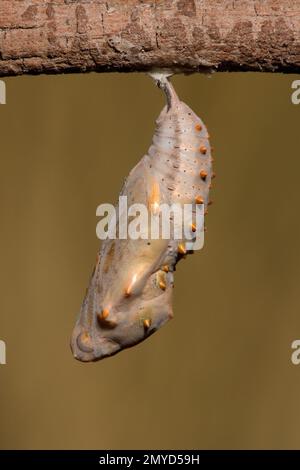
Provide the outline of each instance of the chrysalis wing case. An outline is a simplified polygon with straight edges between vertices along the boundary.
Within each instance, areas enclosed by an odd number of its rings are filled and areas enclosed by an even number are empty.
[[[174,237],[153,239],[150,235],[148,239],[107,239],[103,241],[77,323],[72,334],[71,347],[75,358],[81,361],[96,361],[115,354],[144,340],[173,317],[172,308],[172,297],[173,279],[176,263],[190,251],[186,236],[179,240]],[[212,160],[208,132],[203,122],[186,104],[180,101],[166,74],[151,74],[165,94],[167,102],[157,121],[153,140],[148,152],[129,174],[121,192],[121,196],[127,196],[128,206],[135,203],[140,203],[149,207],[150,211],[155,212],[159,204],[192,204],[194,214],[200,206],[206,211],[212,176]],[[188,230],[195,231],[195,226],[192,222]]]

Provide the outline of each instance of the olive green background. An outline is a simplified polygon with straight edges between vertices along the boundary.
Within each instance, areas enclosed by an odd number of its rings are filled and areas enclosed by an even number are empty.
[[[7,365],[0,367],[0,445],[1,449],[78,448],[160,448],[300,448],[300,367],[291,363],[291,341],[300,338],[300,229],[299,212],[300,192],[299,125],[300,107],[291,104],[291,84],[295,76],[246,74],[175,76],[173,81],[179,94],[207,124],[215,151],[216,178],[212,194],[214,202],[209,211],[204,249],[177,265],[174,294],[174,319],[161,330],[138,346],[98,363],[82,364],[74,361],[69,348],[69,339],[95,259],[98,243],[95,233],[97,205],[103,202],[115,202],[125,176],[148,149],[157,117],[164,103],[162,94],[145,74],[98,74],[7,78],[7,104],[0,107],[1,143],[0,205],[1,211],[1,293],[0,337],[7,343]]]

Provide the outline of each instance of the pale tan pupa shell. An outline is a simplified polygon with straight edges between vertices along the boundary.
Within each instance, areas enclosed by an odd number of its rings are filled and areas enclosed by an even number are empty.
[[[94,361],[104,358],[141,342],[172,318],[172,293],[174,272],[177,261],[189,253],[186,249],[186,240],[118,239],[108,239],[103,242],[78,319],[72,335],[71,346],[75,358],[82,361]],[[147,153],[130,173],[120,194],[128,196],[128,205],[134,203],[142,203],[152,207],[158,202],[170,204],[176,202],[202,205],[206,209],[212,177],[212,165],[211,150],[207,130],[203,122],[185,103],[181,102],[167,76],[163,74],[153,75],[158,85],[166,93],[167,103],[156,122],[156,127],[152,143]]]

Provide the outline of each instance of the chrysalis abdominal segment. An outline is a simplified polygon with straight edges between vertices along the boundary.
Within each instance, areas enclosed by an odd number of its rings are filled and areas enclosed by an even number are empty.
[[[174,271],[178,261],[190,252],[186,237],[180,240],[171,239],[124,239],[116,238],[103,241],[77,323],[72,334],[71,347],[75,358],[85,362],[99,360],[139,343],[162,326],[173,317],[172,306],[172,292]],[[207,130],[201,119],[184,103],[180,101],[166,74],[154,74],[153,78],[166,95],[167,103],[158,117],[152,143],[147,153],[130,173],[124,184],[120,196],[127,196],[128,206],[139,202],[155,210],[156,204],[165,203],[171,206],[174,202],[183,204],[203,205],[205,212],[209,203],[208,199],[212,176],[212,159]],[[189,230],[196,230],[192,219],[189,224]]]

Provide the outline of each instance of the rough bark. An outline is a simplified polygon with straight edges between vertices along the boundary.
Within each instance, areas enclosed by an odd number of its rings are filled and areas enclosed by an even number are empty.
[[[300,0],[130,0],[47,0],[0,0],[0,76],[24,74],[55,73],[96,71],[139,71],[157,68],[169,68],[180,71],[233,71],[300,72]]]

